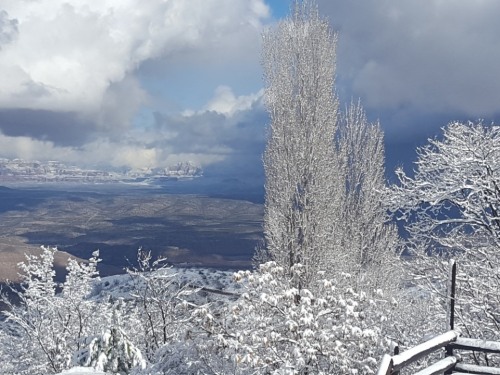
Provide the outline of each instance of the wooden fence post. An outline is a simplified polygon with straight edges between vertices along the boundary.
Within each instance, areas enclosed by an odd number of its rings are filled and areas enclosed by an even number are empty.
[[[455,300],[456,278],[456,263],[454,259],[450,259],[450,278],[448,294],[449,298],[448,305],[448,322],[450,330],[454,330],[455,308]],[[446,357],[453,356],[453,347],[449,344],[445,347],[446,353]],[[444,375],[452,374],[452,369],[445,371]]]
[[[455,260],[451,259],[450,262],[450,279],[448,295],[449,295],[448,310],[448,315],[449,329],[454,331],[455,308],[455,300],[456,278],[456,264]]]
[[[394,356],[400,354],[400,349],[398,344],[396,344],[395,348],[394,346],[393,354]],[[400,371],[394,371],[396,372],[392,372],[391,375],[399,375],[400,373]]]

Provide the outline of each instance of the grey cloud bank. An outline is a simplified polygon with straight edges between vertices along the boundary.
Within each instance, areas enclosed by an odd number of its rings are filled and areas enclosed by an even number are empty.
[[[500,86],[500,65],[496,63],[500,57],[499,40],[500,26],[496,20],[500,14],[500,3],[494,0],[474,2],[463,1],[420,1],[368,0],[354,4],[345,0],[320,1],[322,11],[330,16],[334,27],[340,31],[338,58],[338,69],[340,77],[351,85],[352,90],[365,98],[365,104],[370,107],[395,109],[407,106],[428,112],[444,112],[457,111],[474,116],[498,113],[497,91]]]
[[[380,119],[386,135],[388,166],[390,171],[397,165],[402,163],[408,166],[415,155],[415,147],[424,144],[427,138],[438,135],[441,127],[453,120],[474,120],[482,117],[487,121],[500,121],[500,66],[497,62],[500,57],[500,24],[496,21],[500,15],[500,2],[494,0],[474,1],[434,0],[426,1],[370,0],[353,2],[348,0],[318,0],[320,11],[329,18],[334,29],[340,31],[337,55],[337,87],[343,100],[360,97],[371,120]]]

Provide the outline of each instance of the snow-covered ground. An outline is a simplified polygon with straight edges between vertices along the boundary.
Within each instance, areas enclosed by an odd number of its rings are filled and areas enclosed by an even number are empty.
[[[62,372],[62,373],[56,375],[65,375],[69,374],[74,375],[86,375],[90,374],[99,375],[106,375],[106,373],[98,371],[95,371],[94,369],[86,367],[74,367],[74,368]]]
[[[213,300],[216,296],[236,294],[240,293],[242,288],[241,284],[234,281],[233,275],[236,270],[222,270],[210,268],[193,268],[172,267],[154,271],[160,273],[182,286],[192,287],[194,289],[199,288],[201,289],[196,295],[195,301],[191,302],[203,303],[209,300]],[[134,289],[134,281],[130,275],[125,274],[103,277],[96,283],[93,298],[102,299],[109,297],[113,299],[128,299],[131,293]]]

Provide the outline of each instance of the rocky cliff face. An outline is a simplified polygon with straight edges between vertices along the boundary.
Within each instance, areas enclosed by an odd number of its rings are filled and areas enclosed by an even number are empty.
[[[98,183],[128,181],[132,181],[139,178],[163,178],[167,177],[176,178],[188,178],[199,177],[203,175],[203,171],[200,167],[188,162],[182,162],[175,165],[164,168],[150,168],[139,170],[119,172],[115,171],[107,171],[95,169],[85,169],[74,166],[69,166],[58,161],[49,161],[45,162],[35,161],[28,161],[20,159],[0,159],[0,181],[14,181],[63,182],[93,182]]]

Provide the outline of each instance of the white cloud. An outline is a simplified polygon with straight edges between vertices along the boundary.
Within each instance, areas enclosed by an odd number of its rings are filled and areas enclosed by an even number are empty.
[[[0,88],[0,108],[23,108],[90,113],[99,112],[107,92],[114,83],[120,82],[147,60],[170,56],[185,50],[208,50],[225,47],[237,37],[252,38],[249,34],[258,35],[262,20],[268,17],[269,10],[261,0],[192,0],[188,2],[181,0],[151,0],[146,2],[138,0],[106,0],[98,1],[70,0],[40,0],[30,1],[8,0],[3,2],[3,10],[0,20],[2,40],[12,34],[12,25],[17,25],[18,32],[15,38],[9,37],[10,42],[3,44],[0,53],[0,71],[3,77],[7,75]]]
[[[86,144],[82,147],[58,146],[52,142],[39,140],[24,136],[18,137],[7,136],[0,133],[0,147],[2,151],[2,157],[13,158],[21,158],[27,160],[60,160],[70,164],[83,165],[89,167],[106,167],[138,169],[156,167],[164,167],[174,165],[180,162],[191,161],[202,166],[207,166],[225,159],[226,154],[231,154],[231,150],[211,150],[215,153],[207,153],[205,149],[202,153],[177,153],[166,145],[162,147],[147,147],[139,142],[113,141],[106,139],[100,139]]]
[[[75,151],[70,147],[55,147],[54,142],[39,140],[24,136],[8,136],[0,133],[0,148],[2,151],[2,156],[9,158],[20,158],[28,160],[35,160],[39,159],[44,160],[50,160],[54,159],[54,155],[58,155],[59,160],[70,160]]]
[[[230,86],[221,85],[216,88],[214,95],[204,107],[201,111],[196,112],[192,110],[183,111],[185,116],[189,116],[196,113],[200,114],[207,111],[211,111],[228,116],[230,117],[239,111],[245,111],[250,110],[254,104],[262,99],[264,91],[263,89],[253,94],[236,96]]]

